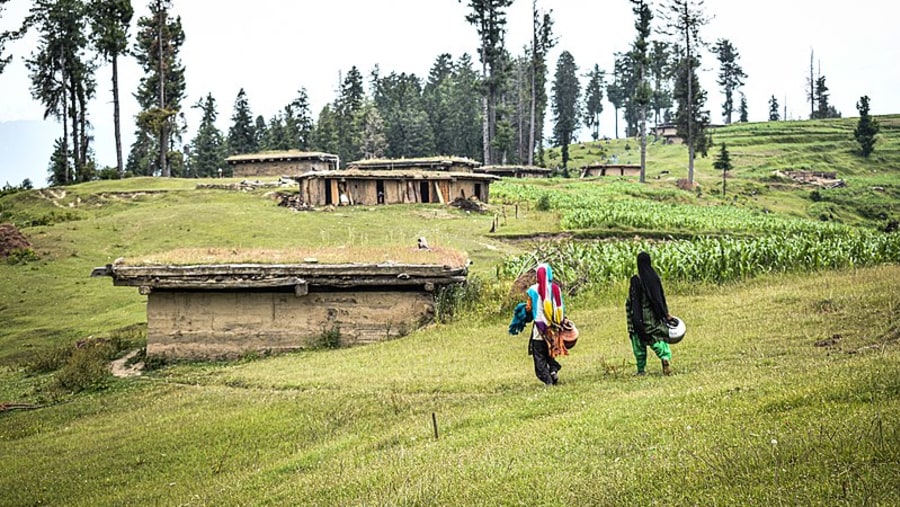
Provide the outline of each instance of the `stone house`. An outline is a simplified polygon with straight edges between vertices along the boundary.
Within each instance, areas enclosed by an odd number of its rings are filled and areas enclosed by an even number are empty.
[[[432,319],[434,314],[434,292],[442,286],[464,282],[467,274],[466,266],[415,264],[225,264],[183,266],[129,266],[116,263],[92,270],[91,276],[111,276],[115,286],[134,286],[147,297],[147,355],[166,358],[234,358],[250,353],[270,353],[319,346],[343,346],[375,342],[402,336]]]
[[[640,165],[632,164],[605,164],[595,163],[584,166],[581,170],[581,178],[601,176],[640,176]]]
[[[275,151],[235,155],[226,158],[226,163],[232,167],[234,177],[289,176],[301,174],[312,171],[336,170],[339,165],[339,159],[337,155],[319,152],[308,152],[293,150],[287,151]]]

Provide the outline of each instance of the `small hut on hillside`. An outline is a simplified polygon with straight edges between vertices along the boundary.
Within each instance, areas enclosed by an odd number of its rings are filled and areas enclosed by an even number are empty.
[[[443,286],[464,282],[467,274],[465,265],[383,263],[379,264],[219,264],[180,266],[166,265],[126,265],[117,263],[94,269],[90,276],[111,276],[115,286],[135,286],[147,297],[147,355],[168,358],[234,358],[250,353],[268,353],[320,346],[343,346],[375,342],[402,336],[431,320],[434,314],[434,291]],[[447,261],[436,257],[438,263]]]
[[[663,140],[664,144],[683,144],[683,139],[677,134],[677,126],[673,123],[664,123],[659,125],[651,127],[649,133],[654,136]]]
[[[347,163],[347,169],[355,169],[367,171],[384,171],[393,170],[416,171],[436,171],[462,173],[470,173],[481,164],[471,159],[460,157],[425,157],[421,158],[381,159],[360,160]]]
[[[581,171],[581,178],[601,176],[640,176],[640,165],[634,164],[605,164],[595,163],[584,166]]]
[[[287,151],[274,151],[235,155],[226,158],[226,163],[232,167],[233,175],[239,177],[277,176],[302,174],[311,171],[334,170],[338,168],[339,160],[337,155],[319,152],[308,152],[293,150]]]
[[[521,165],[489,165],[475,168],[475,173],[489,174],[501,177],[512,178],[546,178],[550,176],[552,169],[535,166]]]
[[[314,206],[337,205],[357,205],[420,203],[443,203],[448,204],[459,198],[466,199],[475,198],[484,203],[488,203],[490,183],[500,179],[497,176],[467,172],[451,172],[443,170],[417,170],[413,169],[375,170],[348,169],[335,171],[311,172],[293,177],[299,184],[301,198],[305,204]]]

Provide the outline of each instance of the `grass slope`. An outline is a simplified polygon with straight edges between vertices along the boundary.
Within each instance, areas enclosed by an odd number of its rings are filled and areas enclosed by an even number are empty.
[[[166,368],[136,381],[117,381],[109,391],[34,411],[0,415],[0,453],[17,458],[0,461],[0,486],[4,505],[520,505],[765,505],[770,504],[891,505],[900,486],[900,335],[895,310],[900,304],[900,268],[894,266],[808,277],[770,279],[670,296],[671,304],[691,325],[687,340],[674,347],[676,376],[663,378],[654,362],[647,377],[632,377],[631,354],[625,339],[621,295],[578,305],[572,313],[581,325],[582,339],[563,364],[561,386],[540,389],[533,376],[524,338],[505,335],[505,319],[472,320],[451,326],[435,326],[398,340],[354,349],[308,352],[229,364],[182,365]],[[438,422],[439,439],[433,438],[432,413]],[[832,346],[815,347],[819,340],[831,340]]]

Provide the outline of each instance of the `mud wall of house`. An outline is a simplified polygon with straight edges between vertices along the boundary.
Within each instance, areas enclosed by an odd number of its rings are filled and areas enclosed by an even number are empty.
[[[148,322],[147,353],[156,356],[175,358],[235,358],[252,352],[266,353],[306,348],[322,344],[323,337],[330,333],[343,346],[381,341],[402,336],[433,318],[433,297],[428,292],[313,292],[299,297],[291,293],[259,292],[182,292],[154,291],[148,297],[147,314]]]
[[[243,177],[296,175],[315,170],[320,171],[334,169],[332,162],[311,160],[309,161],[278,161],[256,162],[246,162],[234,164],[233,172],[235,176]]]
[[[450,187],[449,192],[451,196],[448,202],[451,202],[459,197],[468,199],[475,195],[480,201],[488,203],[488,183],[470,180],[458,180],[450,182]]]

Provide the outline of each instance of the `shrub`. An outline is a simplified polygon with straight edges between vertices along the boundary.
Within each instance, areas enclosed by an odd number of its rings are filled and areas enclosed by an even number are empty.
[[[550,196],[549,193],[542,193],[539,198],[536,205],[536,210],[541,211],[549,211],[551,208]]]
[[[39,258],[32,248],[16,248],[9,252],[7,259],[7,263],[11,265],[28,264],[29,262],[33,262],[39,260]]]
[[[72,392],[101,389],[106,387],[112,375],[107,366],[108,361],[118,352],[114,343],[104,339],[91,339],[78,342],[70,357],[58,372],[55,381],[56,387]]]

